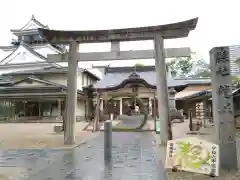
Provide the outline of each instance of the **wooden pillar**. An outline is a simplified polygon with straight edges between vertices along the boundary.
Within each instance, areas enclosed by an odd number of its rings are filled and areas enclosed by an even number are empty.
[[[118,114],[122,115],[123,105],[122,97],[120,97],[119,101],[120,99],[120,113]]]
[[[95,115],[94,130],[95,131],[99,130],[98,129],[100,116],[100,95],[98,91],[96,94],[96,104]]]
[[[84,106],[84,118],[86,122],[88,118],[86,117],[88,117],[87,112],[87,97],[85,95]]]
[[[39,113],[38,111],[39,115],[39,120],[41,120],[41,101],[38,101],[38,109]]]
[[[156,132],[156,122],[157,120],[156,115],[157,111],[156,106],[156,96],[154,91],[153,96],[153,111],[154,125],[154,129]]]
[[[9,107],[10,111],[9,114],[11,120],[13,117],[13,111],[12,100],[9,100]]]
[[[26,103],[28,102],[24,101],[23,103],[24,107],[24,117],[26,117]]]
[[[61,99],[58,99],[57,104],[58,102],[58,110],[59,116],[59,120],[62,120],[62,110],[61,103]]]
[[[152,115],[152,100],[149,96],[148,101],[148,113],[151,117]]]
[[[170,109],[175,109],[176,107],[176,100],[175,96],[176,92],[174,88],[170,88],[172,89],[169,89],[169,105]]]

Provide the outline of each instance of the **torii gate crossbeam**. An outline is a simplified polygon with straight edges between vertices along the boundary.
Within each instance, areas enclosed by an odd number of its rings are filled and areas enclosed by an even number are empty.
[[[63,31],[43,29],[39,29],[40,35],[51,43],[60,44],[70,44],[68,67],[68,82],[67,105],[66,131],[64,139],[64,143],[70,145],[75,143],[75,131],[74,133],[76,119],[77,91],[76,87],[77,81],[77,68],[78,60],[81,61],[81,55],[78,54],[79,50],[79,44],[83,43],[106,42],[112,42],[112,51],[116,51],[120,50],[118,42],[122,41],[141,40],[154,40],[154,55],[152,55],[155,59],[157,82],[158,112],[159,110],[161,129],[161,144],[166,145],[168,140],[170,139],[169,134],[169,128],[170,116],[168,98],[168,90],[166,78],[166,71],[164,49],[164,44],[163,40],[166,39],[180,38],[187,37],[190,31],[195,29],[197,24],[198,18],[195,18],[190,20],[171,24],[155,26],[144,27],[123,29],[101,30],[91,31]]]
[[[126,51],[122,51],[114,49],[113,51],[113,46],[119,46],[115,43],[111,43],[111,52],[99,52],[81,53],[77,53],[77,59],[80,61],[102,61],[123,60],[144,59],[154,59],[155,57],[155,52],[152,48],[152,50],[144,50]],[[187,57],[189,56],[191,52],[190,48],[186,47],[184,48],[167,48],[164,53],[166,58],[183,57]],[[66,54],[50,54],[47,56],[48,62],[67,62],[70,60],[69,57],[69,53],[64,53]]]

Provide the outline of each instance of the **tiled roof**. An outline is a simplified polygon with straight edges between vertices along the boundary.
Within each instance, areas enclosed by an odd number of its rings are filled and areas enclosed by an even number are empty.
[[[204,96],[206,97],[207,95],[209,98],[209,100],[212,100],[211,95],[212,97],[212,89],[207,90],[199,91],[189,95],[182,98],[180,99],[183,100],[197,98],[197,97]],[[234,96],[240,92],[240,88],[232,90],[232,95]]]
[[[153,86],[156,86],[156,79],[155,66],[147,66],[142,68],[126,67],[108,68],[106,69],[106,73],[104,77],[94,85],[94,88],[101,89],[112,87],[116,86],[120,84],[125,80],[128,79],[129,75],[134,72],[136,72],[140,77],[140,78],[144,80],[149,84]],[[208,84],[210,83],[210,79],[203,78],[193,79],[173,79],[170,75],[167,77],[168,85],[169,87],[182,86],[182,85],[195,84]]]
[[[2,74],[5,75],[34,75],[39,74],[56,73],[67,73],[68,71],[68,67],[51,67],[47,68],[43,68],[31,70],[19,71],[13,72],[6,74]],[[78,68],[78,71],[87,73],[94,78],[98,80],[99,78],[95,75],[86,69],[80,68]]]
[[[33,76],[29,76],[31,77],[28,77],[22,80],[6,84],[2,85],[0,83],[1,87],[0,85],[0,90],[9,90],[26,89],[39,88],[39,89],[43,88],[47,89],[52,88],[58,88],[62,89],[67,90],[67,86],[53,82],[41,79],[39,79]],[[23,82],[30,81],[28,80],[40,83],[44,85],[45,86],[16,86],[14,85],[19,84]],[[82,94],[84,93],[80,90],[77,90],[78,93]]]

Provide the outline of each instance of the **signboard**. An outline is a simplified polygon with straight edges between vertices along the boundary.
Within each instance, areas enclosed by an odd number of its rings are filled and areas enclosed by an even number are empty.
[[[165,166],[165,168],[176,168],[179,170],[187,171],[197,173],[199,173],[217,176],[219,175],[219,146],[210,142],[202,140],[198,138],[194,137],[188,137],[186,138],[185,138],[173,140],[168,141],[167,146]]]

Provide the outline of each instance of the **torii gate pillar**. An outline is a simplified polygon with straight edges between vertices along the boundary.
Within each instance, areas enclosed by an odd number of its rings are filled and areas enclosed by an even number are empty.
[[[164,50],[164,40],[161,36],[161,34],[157,34],[154,38],[155,61],[156,71],[157,89],[158,109],[161,131],[161,144],[162,144],[166,145],[168,140],[172,139],[172,137],[171,130],[168,124],[170,123],[170,117],[169,102],[168,91],[166,67],[165,61]]]
[[[84,61],[97,60],[114,60],[148,58],[155,58],[157,84],[157,88],[159,116],[161,116],[161,144],[166,145],[168,140],[172,138],[168,134],[169,128],[168,124],[170,120],[170,116],[168,98],[168,92],[166,74],[165,60],[163,44],[163,39],[170,39],[187,37],[190,31],[195,29],[197,24],[198,18],[188,20],[176,23],[163,25],[134,28],[104,30],[88,31],[63,31],[44,29],[38,29],[42,37],[51,43],[62,44],[70,44],[70,49],[69,60],[66,53],[59,60],[69,61],[68,72],[67,113],[66,131],[65,144],[74,144],[74,130],[76,118],[77,90],[77,61],[80,60]],[[154,40],[154,51],[122,52],[116,52],[119,50],[119,46],[118,42],[123,41],[131,41],[133,40]],[[102,53],[78,54],[78,43],[93,43],[95,42],[113,42],[111,52]],[[174,52],[173,54],[179,54],[179,50]],[[165,56],[169,56],[168,52]]]
[[[64,133],[64,144],[67,145],[71,145],[75,144],[75,130],[76,116],[77,96],[77,76],[78,70],[77,72],[78,67],[78,63],[77,54],[79,50],[79,44],[75,41],[71,41],[73,42],[70,42],[69,54],[70,58],[69,56],[70,61],[68,63],[68,68],[67,93],[67,105],[66,120],[65,118],[66,124],[66,129]]]

